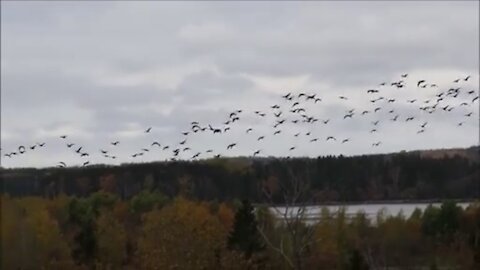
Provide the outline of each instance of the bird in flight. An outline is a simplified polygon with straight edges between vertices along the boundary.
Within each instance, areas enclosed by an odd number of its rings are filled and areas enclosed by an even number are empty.
[[[328,136],[326,140],[327,141],[332,140],[336,141],[336,138],[332,136]]]
[[[209,124],[209,128],[214,134],[219,133],[221,133],[221,129],[215,128],[214,128],[210,125]]]
[[[150,127],[146,129],[145,132],[145,133],[149,133],[151,131],[152,127]]]
[[[314,100],[316,96],[316,94],[311,94],[313,95],[307,95],[306,100]]]
[[[227,151],[229,149],[231,149],[236,146],[236,143],[231,143],[233,144],[229,144],[227,147]]]

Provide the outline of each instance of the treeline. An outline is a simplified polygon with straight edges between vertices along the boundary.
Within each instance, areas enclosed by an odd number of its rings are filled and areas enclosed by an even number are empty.
[[[13,198],[8,196],[1,196],[1,269],[240,269],[326,269],[330,270],[389,269],[480,269],[480,205],[473,204],[465,210],[448,201],[440,207],[428,207],[424,212],[417,210],[410,216],[385,216],[381,211],[373,223],[361,212],[351,219],[346,217],[344,209],[332,214],[325,208],[318,223],[307,226],[299,219],[295,224],[278,221],[266,207],[254,210],[248,201],[219,203],[195,200],[182,196],[170,198],[160,193],[146,190],[127,200],[122,200],[116,195],[105,192],[98,192],[82,198],[61,195],[51,199],[36,197]],[[296,238],[307,232],[309,238]]]
[[[53,197],[63,194],[79,196],[86,196],[100,190],[106,190],[116,194],[122,199],[128,199],[136,195],[145,187],[152,188],[171,197],[181,194],[186,194],[196,199],[226,201],[238,198],[246,198],[256,203],[266,202],[265,189],[272,194],[270,203],[283,203],[282,186],[293,177],[309,183],[309,193],[305,197],[312,202],[339,201],[412,200],[446,198],[467,199],[480,197],[480,161],[477,147],[465,151],[473,152],[477,158],[469,158],[465,156],[445,156],[441,158],[430,158],[419,153],[402,153],[386,155],[374,155],[350,157],[336,156],[321,157],[314,159],[305,158],[287,159],[265,158],[222,158],[190,162],[184,161],[135,164],[125,164],[121,166],[93,166],[81,168],[13,169],[2,169],[0,181],[4,193],[14,197],[32,195],[46,197]]]

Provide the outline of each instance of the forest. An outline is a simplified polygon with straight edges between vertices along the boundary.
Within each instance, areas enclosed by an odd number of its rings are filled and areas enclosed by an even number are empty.
[[[343,209],[333,213],[323,208],[320,221],[308,225],[299,220],[284,222],[275,218],[271,210],[265,207],[253,207],[248,200],[227,202],[205,201],[190,198],[185,194],[169,197],[157,191],[146,189],[128,200],[123,200],[115,194],[102,190],[81,198],[62,194],[53,198],[29,197],[15,198],[2,195],[1,236],[1,269],[352,269],[480,269],[480,204],[474,203],[464,210],[451,201],[446,201],[439,207],[429,206],[423,211],[417,209],[409,216],[399,215],[389,216],[380,210],[375,220],[370,220],[361,212],[351,218],[347,218]]]
[[[424,152],[405,152],[381,155],[346,156],[329,156],[314,158],[250,158],[246,157],[209,159],[197,161],[185,161],[124,164],[120,166],[95,165],[84,167],[29,169],[0,169],[0,183],[3,189],[2,193],[15,197],[24,196],[38,196],[50,198],[63,194],[71,196],[85,197],[100,190],[107,190],[125,200],[130,199],[147,187],[160,192],[170,197],[174,197],[183,192],[195,199],[224,201],[247,199],[255,203],[284,203],[282,187],[293,177],[308,183],[308,192],[303,199],[311,203],[399,200],[472,199],[480,197],[480,168],[479,147],[471,147],[453,155]],[[267,200],[265,194],[265,189],[272,196]]]
[[[3,189],[1,196],[1,269],[273,269],[285,270],[324,269],[359,270],[374,269],[480,269],[480,208],[479,195],[480,173],[477,148],[452,155],[416,152],[349,157],[339,156],[288,159],[268,158],[222,158],[191,162],[166,162],[66,168],[22,169],[2,169],[0,178]],[[306,222],[303,206],[316,203],[394,200],[439,200],[443,202],[439,207],[431,205],[424,210],[417,209],[410,215],[390,215],[381,209],[373,219],[362,212],[347,216],[345,207],[332,213],[325,206],[315,222]],[[293,217],[283,216],[270,205],[300,206]],[[455,203],[459,199],[472,201],[465,209]]]

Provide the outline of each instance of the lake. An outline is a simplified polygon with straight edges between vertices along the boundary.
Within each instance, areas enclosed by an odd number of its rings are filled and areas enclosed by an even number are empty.
[[[306,207],[306,212],[305,219],[313,221],[319,219],[321,211],[323,207],[327,208],[329,212],[334,214],[344,206],[347,217],[354,217],[357,213],[362,212],[372,221],[375,220],[380,210],[384,211],[387,216],[395,216],[402,212],[404,216],[408,218],[417,207],[423,212],[430,204],[437,207],[441,207],[441,203],[369,203],[367,204],[361,204],[315,205]],[[285,207],[278,206],[280,207],[276,207],[277,211],[275,211],[274,207],[270,207],[270,209],[279,219],[285,211]],[[456,205],[464,209],[474,202],[461,202]],[[291,207],[288,212],[294,215],[299,208],[297,207]]]

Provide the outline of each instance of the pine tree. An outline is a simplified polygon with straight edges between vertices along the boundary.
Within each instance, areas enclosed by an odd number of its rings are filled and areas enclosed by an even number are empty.
[[[264,246],[262,242],[261,237],[257,229],[257,222],[255,216],[253,207],[248,200],[243,200],[240,209],[236,212],[235,217],[233,229],[230,234],[228,238],[228,247],[231,249],[235,249],[240,251],[244,253],[247,258],[250,258],[251,255],[264,249]]]

